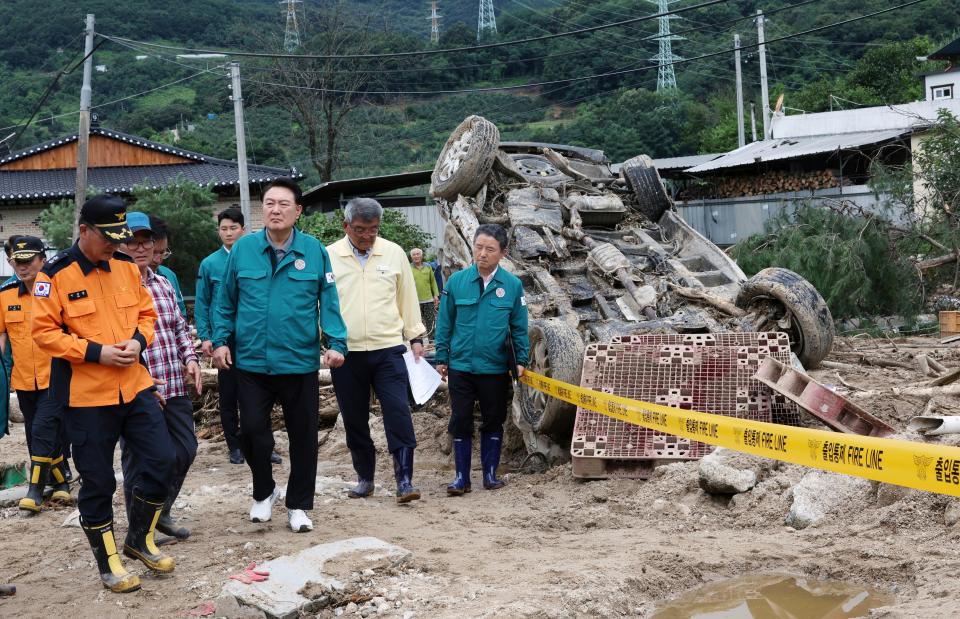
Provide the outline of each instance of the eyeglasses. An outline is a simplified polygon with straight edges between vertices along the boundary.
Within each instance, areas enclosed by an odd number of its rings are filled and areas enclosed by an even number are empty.
[[[139,240],[133,239],[135,240],[126,241],[125,245],[130,248],[134,248],[141,247],[147,249],[151,249],[154,245],[155,242],[154,239],[143,239]]]
[[[163,254],[156,254],[155,252],[155,256],[158,255],[163,259],[166,259],[173,255],[172,251],[168,249],[161,253]]]
[[[379,226],[361,227],[355,226],[352,224],[347,224],[353,232],[359,236],[376,236],[379,232]]]

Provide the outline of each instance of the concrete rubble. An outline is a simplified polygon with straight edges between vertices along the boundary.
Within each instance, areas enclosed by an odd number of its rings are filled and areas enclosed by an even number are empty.
[[[760,473],[766,462],[761,458],[722,448],[718,448],[712,453],[702,458],[699,462],[699,474],[698,481],[701,488],[709,494],[732,495],[748,491],[757,484]]]
[[[832,512],[841,507],[848,509],[858,496],[867,496],[871,491],[873,483],[867,480],[824,471],[814,470],[806,474],[793,488],[793,502],[785,522],[789,526],[799,530],[818,524]]]
[[[313,546],[293,555],[285,556],[258,565],[256,569],[270,572],[269,580],[248,585],[232,580],[223,586],[221,596],[233,596],[240,605],[257,608],[270,618],[287,619],[330,605],[337,594],[344,591],[349,585],[350,574],[357,572],[372,575],[377,568],[394,567],[409,562],[413,555],[407,550],[373,537],[357,537]],[[379,604],[365,606],[362,612],[369,608],[374,609],[365,616],[379,612],[379,607],[387,604],[387,599],[372,598]],[[237,615],[216,615],[236,619]]]

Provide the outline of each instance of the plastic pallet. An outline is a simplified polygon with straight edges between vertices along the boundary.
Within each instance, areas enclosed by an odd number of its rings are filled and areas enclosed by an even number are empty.
[[[752,378],[766,357],[790,361],[789,337],[781,333],[716,333],[618,336],[609,343],[593,343],[586,346],[581,386],[625,397],[679,408],[761,421],[800,425],[800,413],[797,405]],[[574,476],[584,478],[626,477],[647,478],[657,463],[698,459],[712,450],[712,446],[621,421],[578,407],[571,446]]]
[[[777,392],[787,397],[832,429],[841,432],[868,436],[883,437],[895,434],[895,429],[870,414],[805,374],[772,358],[767,358],[759,368],[755,378]]]

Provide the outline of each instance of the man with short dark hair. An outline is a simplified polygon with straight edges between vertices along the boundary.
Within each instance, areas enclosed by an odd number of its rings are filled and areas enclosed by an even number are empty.
[[[340,297],[340,303],[347,326],[349,354],[343,367],[332,370],[332,377],[346,432],[347,443],[359,483],[347,493],[352,498],[362,498],[373,494],[376,454],[369,428],[370,391],[372,387],[380,404],[388,447],[393,457],[398,502],[404,503],[420,498],[420,492],[412,483],[413,462],[416,439],[407,398],[409,380],[403,356],[409,341],[414,359],[419,363],[423,354],[422,336],[425,330],[421,319],[416,287],[404,250],[396,244],[378,236],[383,209],[377,201],[369,198],[353,198],[344,209],[344,238],[330,245],[329,250]]]
[[[226,263],[213,314],[214,363],[220,370],[236,365],[240,406],[240,444],[253,478],[253,500],[249,515],[252,522],[268,522],[280,493],[272,475],[270,456],[274,446],[270,412],[278,400],[282,408],[290,447],[290,473],[286,494],[289,528],[295,532],[308,532],[314,527],[306,512],[313,507],[317,466],[321,329],[328,346],[322,357],[328,368],[340,367],[346,353],[346,328],[341,317],[334,276],[327,252],[317,239],[294,228],[302,211],[300,187],[291,179],[281,178],[270,184],[262,196],[264,231],[242,237],[234,244]]]
[[[200,265],[196,285],[195,308],[195,323],[203,354],[208,357],[212,357],[213,351],[212,339],[213,305],[223,280],[223,273],[233,244],[242,237],[244,232],[244,217],[239,208],[229,207],[217,214],[218,234],[223,246],[205,258]],[[237,381],[235,369],[218,369],[218,396],[221,424],[228,452],[229,461],[233,464],[244,464],[244,457],[240,446],[237,389]],[[229,341],[227,345],[233,349],[233,342]]]
[[[24,419],[28,450],[31,458],[30,484],[27,494],[19,503],[19,508],[28,515],[39,513],[43,502],[43,489],[51,475],[55,481],[51,500],[55,502],[72,502],[64,466],[63,433],[55,425],[53,453],[48,454],[45,448],[35,449],[34,432],[35,419],[41,406],[49,396],[51,357],[38,348],[32,337],[32,287],[40,270],[46,262],[45,249],[41,239],[31,236],[19,236],[13,240],[11,257],[17,277],[0,287],[0,347],[11,349],[14,363],[12,381]]]
[[[165,423],[175,450],[174,469],[167,497],[156,526],[160,532],[181,539],[190,537],[190,530],[175,525],[170,513],[173,504],[179,494],[188,471],[196,456],[198,446],[193,417],[193,404],[184,380],[184,370],[190,376],[191,382],[198,395],[201,391],[201,373],[187,322],[177,307],[175,291],[171,282],[153,271],[150,266],[154,261],[156,240],[153,236],[155,224],[162,224],[162,220],[139,212],[127,212],[127,220],[134,237],[121,246],[138,267],[143,284],[150,293],[158,317],[155,324],[155,339],[147,348],[143,356],[151,376],[158,381],[156,396],[163,410]],[[125,442],[121,442],[121,457],[124,473],[123,481],[126,504],[129,510],[140,476],[139,464]]]
[[[112,460],[117,442],[122,436],[141,468],[137,493],[133,498],[123,552],[161,574],[174,571],[175,560],[159,551],[154,540],[155,524],[162,511],[170,483],[173,448],[156,398],[151,394],[155,384],[139,357],[153,340],[156,315],[150,294],[141,285],[139,271],[126,255],[116,252],[117,246],[133,237],[126,221],[126,206],[121,198],[101,194],[86,201],[80,212],[78,243],[49,260],[38,275],[34,287],[33,337],[40,349],[55,358],[51,372],[52,390],[62,383],[67,410],[64,416],[77,470],[84,477],[78,500],[81,525],[91,545],[103,585],[116,593],[140,589],[138,576],[126,572],[119,558],[113,532],[112,498],[116,487]]]
[[[501,455],[503,424],[506,419],[510,385],[509,370],[521,376],[528,361],[528,314],[522,284],[516,276],[499,267],[500,260],[506,256],[508,238],[505,230],[497,224],[482,224],[476,231],[473,242],[473,265],[452,275],[447,281],[442,296],[435,339],[437,370],[448,376],[452,413],[448,429],[452,436],[456,474],[454,481],[446,488],[449,495],[460,495],[471,491],[470,476],[474,405],[479,403],[481,418],[481,454],[483,486],[488,489],[501,488],[504,484],[496,475]]]

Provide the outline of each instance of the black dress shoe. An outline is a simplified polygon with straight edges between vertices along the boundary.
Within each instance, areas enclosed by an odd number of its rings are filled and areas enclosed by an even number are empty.
[[[271,453],[270,462],[273,464],[281,464],[282,462],[282,457],[275,451]]]
[[[229,460],[231,464],[242,464],[245,462],[244,457],[241,450],[238,447],[237,449],[231,450],[229,454]]]

